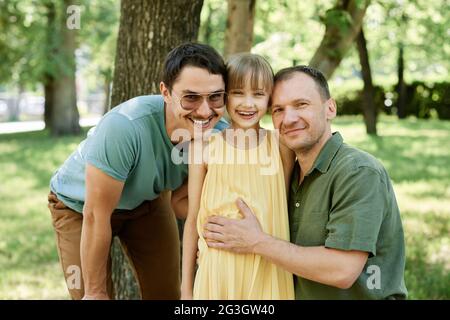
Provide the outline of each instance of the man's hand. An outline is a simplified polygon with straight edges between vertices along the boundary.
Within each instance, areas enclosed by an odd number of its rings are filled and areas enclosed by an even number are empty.
[[[262,230],[259,222],[251,210],[243,200],[239,198],[236,202],[237,206],[244,218],[240,220],[234,219],[229,219],[224,217],[216,216],[209,217],[204,227],[203,235],[209,247],[228,250],[239,253],[253,253],[255,247],[266,235]]]

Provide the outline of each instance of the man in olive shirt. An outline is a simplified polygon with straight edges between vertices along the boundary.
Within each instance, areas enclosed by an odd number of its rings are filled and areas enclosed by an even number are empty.
[[[295,275],[296,299],[406,299],[407,292],[404,282],[405,251],[404,238],[401,220],[393,189],[388,175],[381,163],[367,153],[345,144],[340,134],[331,132],[331,121],[336,115],[336,105],[330,95],[326,79],[319,71],[305,66],[298,66],[280,70],[275,77],[275,85],[272,98],[272,117],[274,125],[280,132],[282,142],[295,152],[297,160],[291,180],[289,207],[291,243],[270,236],[263,232],[257,220],[248,206],[240,200],[236,202],[243,215],[243,220],[231,220],[221,217],[211,217],[205,227],[205,236],[210,247],[226,249],[237,252],[258,254],[291,272]]]
[[[174,146],[192,138],[195,132],[203,132],[214,128],[223,129],[227,124],[220,119],[225,109],[225,89],[226,67],[221,56],[210,46],[188,42],[175,48],[167,56],[163,70],[163,80],[160,84],[161,95],[152,95],[136,97],[117,106],[105,115],[88,136],[56,172],[50,182],[49,206],[55,231],[58,253],[70,294],[73,299],[105,299],[114,298],[111,276],[110,246],[113,237],[117,235],[129,258],[138,280],[140,294],[143,299],[178,299],[180,295],[179,239],[174,211],[181,217],[187,215],[187,190],[186,181],[188,170],[186,163],[180,163],[172,156],[180,153]]]

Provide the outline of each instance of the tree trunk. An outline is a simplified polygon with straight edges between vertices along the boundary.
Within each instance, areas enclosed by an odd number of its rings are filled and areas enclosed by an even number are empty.
[[[111,101],[110,97],[111,93],[111,88],[112,80],[110,75],[105,75],[104,78],[104,86],[105,100],[103,110],[103,114],[107,113],[110,109],[110,101]]]
[[[53,101],[53,107],[51,111],[51,131],[52,135],[57,136],[71,134],[77,134],[80,132],[79,119],[79,115],[77,107],[75,75],[76,67],[75,59],[76,39],[76,29],[70,30],[66,24],[66,11],[67,7],[73,4],[73,0],[64,0],[62,8],[63,12],[58,31],[61,37],[57,51],[58,56],[61,60],[61,63],[57,63],[57,69],[55,77]]]
[[[357,45],[361,67],[361,70],[364,83],[363,94],[363,114],[366,127],[366,132],[371,135],[377,135],[376,123],[377,121],[377,110],[375,102],[375,92],[372,80],[371,71],[367,47],[366,40],[364,34],[363,28],[362,26],[357,38]]]
[[[53,76],[49,74],[47,74],[44,76],[46,80],[44,80],[44,96],[45,100],[44,109],[44,118],[45,128],[49,128],[51,130],[52,125],[51,122],[53,109],[54,107],[53,98],[55,94],[54,88],[55,84],[55,80]]]
[[[159,93],[160,76],[166,54],[174,47],[186,41],[192,41],[197,39],[201,10],[204,0],[173,0],[169,1],[159,0],[122,0],[121,5],[121,15],[116,55],[111,104],[112,107],[135,96]]]
[[[370,2],[369,0],[339,0],[336,6],[327,12],[326,21],[325,20],[326,30],[324,36],[319,47],[315,53],[309,64],[313,67],[322,71],[326,78],[329,79],[342,60],[345,56],[348,50],[357,36],[360,30],[366,10]]]
[[[20,110],[20,104],[21,102],[24,89],[22,84],[19,84],[17,88],[17,95],[14,99],[10,99],[10,103],[7,104],[8,108],[8,121],[14,122],[15,121],[19,121],[21,111]]]
[[[55,53],[55,44],[54,33],[57,27],[56,22],[56,10],[55,5],[53,1],[45,1],[44,5],[45,5],[47,12],[47,19],[46,50],[47,54],[46,58],[48,64],[52,63]],[[47,70],[44,75],[43,82],[45,102],[44,109],[44,117],[45,127],[49,129],[52,127],[51,120],[52,116],[52,112],[54,104],[53,99],[55,92],[55,78],[52,72]]]
[[[253,39],[253,31],[256,0],[228,0],[228,13],[225,36],[224,53],[224,57],[226,58],[235,53],[244,52],[248,52],[251,50]]]
[[[169,51],[176,46],[187,41],[196,41],[200,22],[200,16],[203,0],[121,0],[121,14],[114,73],[111,103],[111,108],[137,95],[154,94],[159,93],[159,86],[164,59]],[[139,299],[136,282],[118,241],[113,242],[112,252],[113,268],[113,277],[117,299]]]
[[[404,57],[403,44],[399,44],[398,70],[398,77],[397,92],[398,96],[397,109],[397,114],[399,119],[403,119],[406,118],[406,86],[404,80]]]

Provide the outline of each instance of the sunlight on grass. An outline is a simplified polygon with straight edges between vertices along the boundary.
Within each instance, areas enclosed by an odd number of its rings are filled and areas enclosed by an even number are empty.
[[[0,187],[0,214],[2,222],[0,226],[0,299],[69,299],[57,255],[50,215],[47,208],[47,199],[49,179],[54,171],[76,147],[83,136],[59,139],[49,138],[46,132],[5,135],[0,135],[0,162],[1,166],[0,177],[2,183]]]
[[[361,117],[338,117],[333,123],[333,130],[340,131],[346,142],[372,154],[380,160],[388,171],[392,180],[403,219],[407,248],[406,283],[411,299],[450,299],[450,242],[449,238],[450,222],[450,122],[410,119],[399,121],[393,117],[382,116],[378,125],[379,137],[367,137]],[[50,138],[46,132],[0,135],[0,234],[0,299],[69,299],[58,260],[51,221],[47,206],[48,183],[53,172],[68,156],[85,136],[86,131],[81,136],[58,139]],[[267,128],[273,128],[270,117],[265,117],[262,125]]]

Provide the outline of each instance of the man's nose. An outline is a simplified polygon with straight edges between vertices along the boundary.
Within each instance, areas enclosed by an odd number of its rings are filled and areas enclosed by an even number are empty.
[[[292,125],[298,121],[299,116],[297,111],[290,108],[286,108],[283,119],[283,124],[286,126]]]
[[[196,109],[196,115],[198,115],[198,116],[206,119],[207,118],[212,114],[212,110],[207,101],[207,98],[204,98],[201,105]]]

